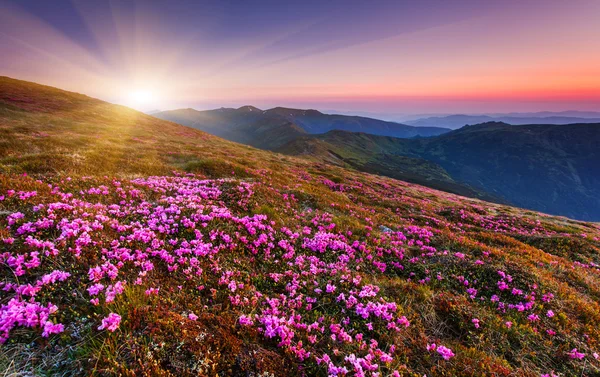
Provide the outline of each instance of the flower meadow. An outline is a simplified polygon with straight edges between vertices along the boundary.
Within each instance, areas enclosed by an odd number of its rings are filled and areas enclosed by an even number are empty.
[[[462,197],[403,182],[323,163],[253,149],[130,110],[52,88],[0,78],[0,369],[5,375],[118,376],[478,376],[574,377],[600,375],[600,229],[598,224],[586,223]]]
[[[582,333],[576,344],[564,338],[570,322],[556,291],[498,265],[496,251],[474,241],[470,252],[440,246],[440,240],[457,231],[457,242],[475,225],[501,235],[511,231],[524,235],[541,234],[546,238],[556,234],[537,223],[512,224],[509,220],[451,211],[449,217],[458,215],[464,223],[445,223],[439,218],[430,218],[423,224],[405,221],[395,227],[375,223],[369,216],[363,219],[366,225],[352,231],[338,225],[332,212],[309,208],[297,209],[295,195],[279,192],[286,213],[294,219],[290,224],[278,223],[266,215],[252,212],[258,182],[229,179],[207,179],[190,174],[132,179],[128,181],[81,178],[81,182],[66,178],[57,183],[33,182],[45,192],[8,190],[1,198],[3,203],[20,209],[3,215],[2,252],[0,256],[4,279],[1,283],[0,343],[63,341],[88,332],[88,336],[110,337],[127,334],[131,314],[126,308],[132,296],[149,304],[171,299],[181,293],[190,300],[169,308],[181,312],[180,322],[198,322],[203,312],[225,312],[233,319],[232,330],[237,334],[253,333],[260,342],[289,359],[300,375],[357,376],[395,376],[411,374],[407,355],[426,359],[432,372],[450,369],[459,352],[474,352],[463,346],[485,336],[485,327],[494,326],[518,339],[520,331],[555,346],[555,367],[565,373],[597,369],[595,333]],[[448,312],[443,326],[451,328],[413,331],[413,321],[424,327],[427,319],[418,316],[402,291],[442,288],[452,294],[437,294],[438,315]],[[570,267],[600,273],[598,264],[578,262]],[[195,370],[201,374],[213,372],[208,364]],[[347,193],[365,189],[358,184],[347,189]],[[495,373],[511,374],[509,367],[499,368]],[[554,261],[538,262],[552,267]],[[488,319],[475,317],[481,311]]]

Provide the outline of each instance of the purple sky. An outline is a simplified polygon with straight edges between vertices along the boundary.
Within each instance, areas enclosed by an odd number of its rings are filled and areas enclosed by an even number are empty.
[[[469,113],[552,110],[600,110],[600,0],[559,0],[482,1],[478,0],[360,1],[129,1],[0,0],[0,74],[55,86],[144,110],[184,107],[207,108],[251,104],[261,107],[283,106],[381,113]]]

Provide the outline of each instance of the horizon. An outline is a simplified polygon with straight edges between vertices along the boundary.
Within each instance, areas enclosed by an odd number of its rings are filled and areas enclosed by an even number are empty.
[[[419,114],[399,113],[377,113],[365,111],[355,110],[342,111],[334,109],[303,108],[288,106],[259,107],[252,104],[247,104],[240,106],[225,106],[206,108],[198,108],[190,107],[184,108],[160,109],[153,109],[141,112],[151,115],[164,112],[168,112],[181,110],[210,111],[225,109],[239,110],[245,107],[254,107],[261,111],[266,111],[281,108],[296,110],[313,111],[318,111],[326,115],[339,115],[356,116],[376,119],[393,122],[409,121],[427,118],[461,116],[486,116],[491,118],[498,117],[529,117],[543,119],[549,117],[561,116],[582,119],[595,119],[600,118],[600,111],[563,110],[557,111],[506,112],[502,113],[489,112],[475,113],[423,113]],[[565,113],[581,113],[577,114],[561,115]]]
[[[11,58],[0,61],[0,74],[70,90],[143,111],[183,108],[205,109],[251,105],[261,108],[286,107],[341,112],[365,112],[381,118],[386,114],[405,115],[478,114],[553,111],[596,111],[600,109],[600,68],[596,64],[600,43],[594,37],[600,29],[594,19],[600,8],[600,2],[581,0],[567,4],[559,1],[489,2],[485,4],[472,0],[449,3],[432,0],[414,3],[384,2],[376,7],[359,2],[298,3],[260,2],[143,2],[15,1],[1,0],[0,5],[0,53]]]
[[[595,119],[600,118],[600,111],[590,110],[589,111],[572,109],[552,111],[546,110],[539,111],[507,112],[488,112],[470,113],[466,112],[426,113],[380,113],[357,110],[350,110],[344,111],[333,109],[325,109],[305,107],[283,106],[277,105],[273,106],[261,107],[256,106],[247,103],[243,105],[231,106],[219,106],[202,108],[190,107],[178,107],[167,109],[162,109],[154,108],[146,110],[141,110],[128,105],[104,100],[100,98],[96,98],[112,104],[125,106],[149,115],[165,112],[181,110],[209,111],[223,109],[240,109],[246,107],[254,107],[262,111],[278,108],[285,108],[289,109],[311,111],[315,110],[327,115],[344,115],[371,118],[392,122],[397,122],[417,120],[431,117],[472,116],[505,117],[519,117],[519,116],[543,119],[547,117],[562,116],[583,119]],[[29,81],[14,77],[4,76],[0,76],[8,78],[52,87],[58,89],[95,98],[85,93],[72,91],[40,82]],[[561,115],[565,113],[577,113],[579,114]]]

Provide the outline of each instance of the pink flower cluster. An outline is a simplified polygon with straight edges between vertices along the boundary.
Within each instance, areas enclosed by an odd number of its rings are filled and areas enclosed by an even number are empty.
[[[50,315],[56,312],[58,308],[54,305],[50,303],[43,305],[38,302],[32,300],[26,301],[19,300],[18,298],[13,298],[7,304],[0,307],[0,343],[4,343],[8,340],[10,331],[17,326],[22,326],[42,329],[42,336],[47,337],[52,334],[56,334],[64,331],[64,324],[54,324],[50,319]]]
[[[427,344],[427,350],[430,351],[436,351],[444,360],[448,360],[453,357],[455,356],[455,355],[452,350],[442,345],[437,345],[435,343],[431,344]]]
[[[101,324],[98,328],[98,330],[103,330],[105,329],[112,332],[116,331],[120,324],[121,320],[121,316],[115,313],[110,313],[107,317],[103,318]]]
[[[503,321],[509,330],[514,324],[530,326],[545,336],[556,334],[561,307],[553,303],[554,295],[537,286],[514,279],[509,272],[494,268],[492,251],[447,250],[435,242],[442,236],[441,225],[460,233],[478,225],[491,232],[548,235],[539,224],[483,215],[468,211],[439,211],[444,217],[460,219],[461,224],[423,215],[423,222],[405,221],[398,224],[377,224],[369,211],[351,213],[367,225],[357,231],[341,230],[332,213],[301,207],[295,195],[274,190],[287,205],[279,209],[295,221],[291,224],[277,224],[265,215],[249,211],[257,183],[232,180],[209,180],[186,176],[138,178],[129,182],[112,181],[81,189],[68,179],[51,188],[53,201],[31,205],[40,195],[12,193],[26,203],[20,211],[9,214],[4,220],[9,236],[2,240],[1,266],[13,272],[0,286],[5,304],[0,307],[0,342],[7,341],[15,327],[34,328],[44,336],[65,331],[65,326],[51,317],[60,309],[46,300],[52,290],[76,286],[76,292],[84,292],[85,310],[102,319],[93,326],[99,330],[117,331],[122,320],[113,307],[128,290],[138,289],[146,300],[160,299],[169,293],[169,287],[160,286],[161,278],[168,277],[181,290],[194,291],[205,305],[224,304],[237,314],[239,331],[258,331],[266,343],[279,347],[302,363],[314,362],[330,375],[396,376],[402,355],[398,349],[412,319],[378,278],[401,278],[413,284],[437,286],[442,283],[467,300],[486,306],[501,316],[509,314],[511,321]],[[450,348],[433,343],[426,347],[440,364],[456,356]],[[324,179],[320,182],[336,191],[351,195],[353,190],[370,190],[358,184],[340,184]],[[485,331],[491,322],[466,317],[466,325]],[[56,261],[71,261],[69,271],[55,270]],[[182,315],[196,322],[200,316],[186,309]],[[574,349],[568,356],[577,361],[586,355]],[[384,195],[400,195],[385,189]]]

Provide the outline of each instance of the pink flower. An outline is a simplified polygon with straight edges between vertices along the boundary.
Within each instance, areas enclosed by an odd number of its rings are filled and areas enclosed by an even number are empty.
[[[441,355],[443,359],[448,360],[456,355],[451,351],[451,349],[441,345],[437,347],[437,352]]]
[[[528,320],[532,322],[535,322],[539,321],[540,318],[539,317],[537,314],[531,314],[528,316]]]
[[[64,325],[59,323],[60,324],[55,324],[50,321],[47,321],[44,325],[44,329],[42,333],[42,337],[47,337],[51,334],[56,334],[60,333],[64,331]]]
[[[577,359],[581,360],[581,359],[585,358],[585,354],[583,353],[578,352],[577,348],[573,348],[569,353],[569,357],[572,359]]]
[[[191,312],[188,314],[188,318],[193,321],[196,321],[198,318],[198,316]]]
[[[147,295],[158,295],[159,291],[160,288],[150,288],[145,291],[146,296]]]
[[[408,327],[410,326],[410,322],[404,315],[397,320],[397,322],[399,325],[403,325],[404,327]]]
[[[472,322],[474,325],[474,327],[478,329],[480,326],[480,320],[476,318],[474,318],[473,317]]]
[[[549,302],[553,299],[554,295],[551,293],[547,293],[542,296],[542,301],[545,302]]]
[[[508,284],[504,281],[502,280],[497,282],[497,285],[500,290],[505,290],[509,288]]]
[[[99,283],[93,285],[87,289],[89,294],[93,296],[97,295],[97,294],[104,289],[104,285],[103,285]]]
[[[546,316],[550,318],[554,317],[555,314],[554,313],[552,310],[548,310],[546,315],[548,315]]]
[[[511,321],[506,321],[508,322],[505,322],[506,327],[510,329],[512,326],[513,325]]]
[[[98,328],[98,330],[101,330],[106,329],[112,332],[117,331],[115,330],[119,327],[121,320],[121,316],[115,313],[110,313],[109,315],[102,320],[102,324]]]
[[[245,326],[249,326],[253,325],[253,321],[252,320],[249,316],[243,315],[241,317],[240,315],[239,321],[240,325]]]

